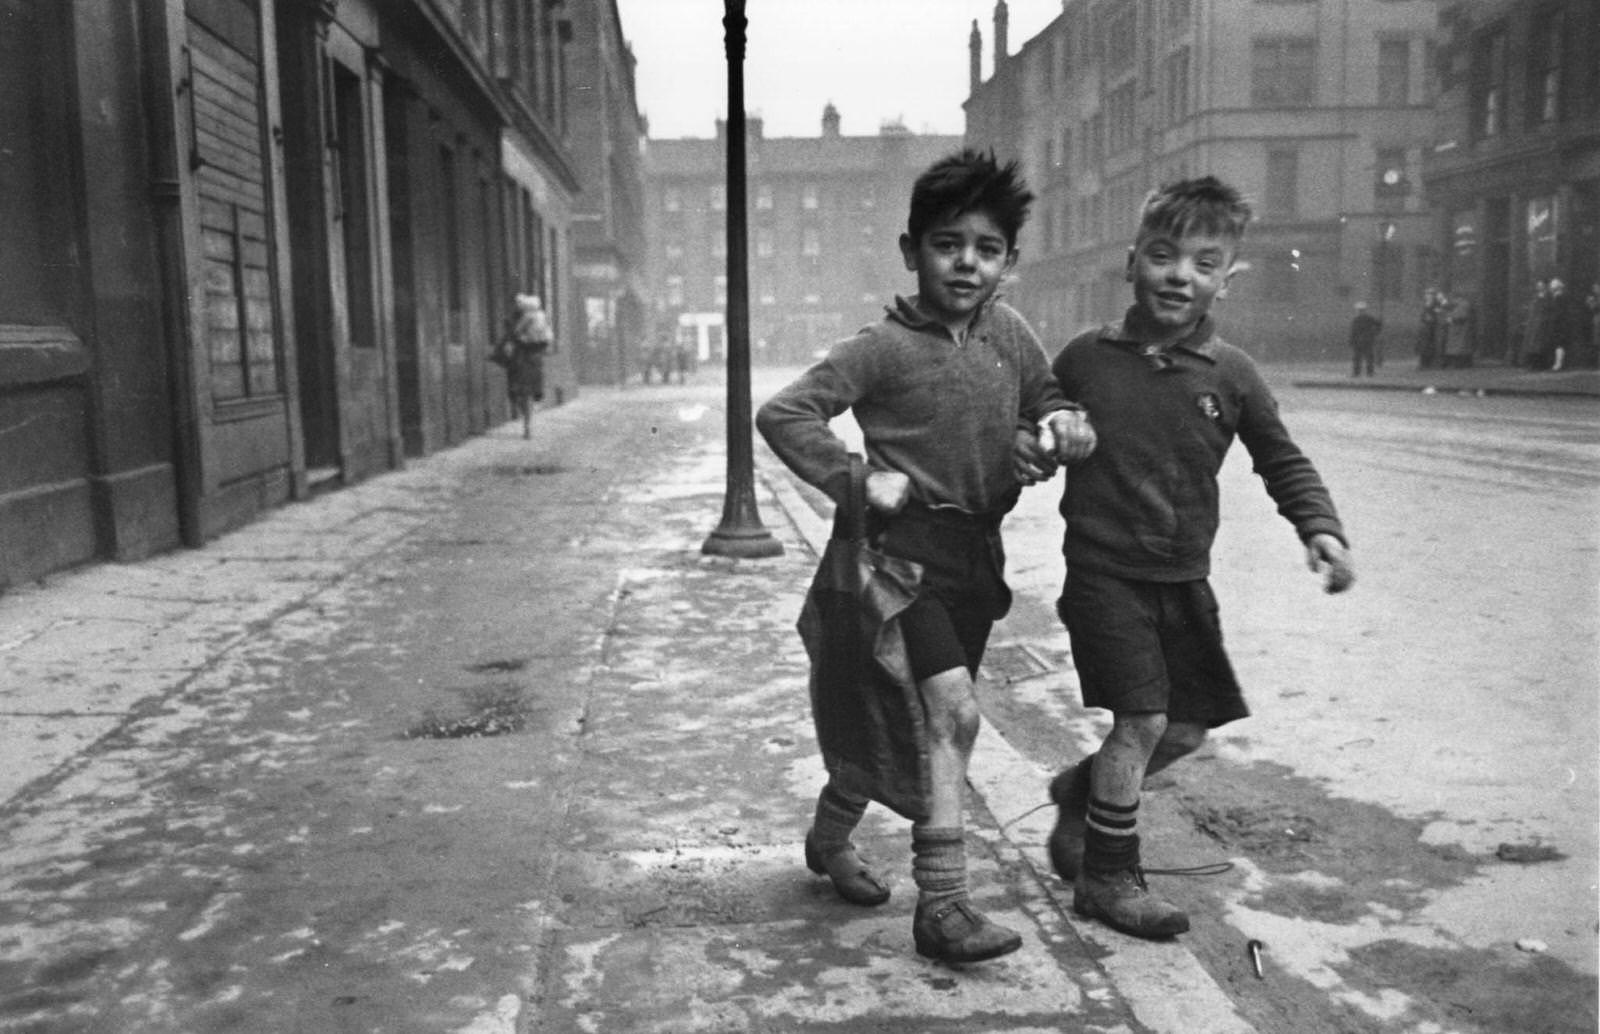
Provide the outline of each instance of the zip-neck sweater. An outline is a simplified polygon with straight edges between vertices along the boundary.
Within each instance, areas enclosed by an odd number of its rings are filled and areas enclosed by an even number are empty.
[[[870,469],[902,472],[910,478],[912,499],[930,507],[958,509],[972,514],[999,515],[1014,505],[1021,487],[1013,471],[1013,439],[1018,426],[1031,426],[1048,413],[1068,408],[1049,373],[1048,359],[1027,322],[1009,306],[993,299],[979,309],[960,342],[941,324],[922,313],[915,297],[896,299],[884,318],[832,347],[828,355],[760,407],[755,423],[769,445],[796,474],[841,503],[847,490],[849,472],[847,446],[829,429],[829,421],[849,409],[863,432]]]
[[[1189,336],[1164,350],[1154,350],[1138,339],[1133,309],[1123,321],[1080,334],[1066,345],[1051,367],[1065,397],[1084,406],[1099,442],[1092,456],[1068,468],[1061,512],[1067,523],[1064,548],[1067,565],[1136,580],[1171,582],[1209,577],[1210,553],[1219,521],[1217,473],[1236,435],[1243,442],[1279,513],[1293,525],[1302,541],[1324,531],[1346,541],[1330,495],[1313,465],[1294,443],[1279,416],[1277,404],[1249,355],[1218,337],[1208,316]]]

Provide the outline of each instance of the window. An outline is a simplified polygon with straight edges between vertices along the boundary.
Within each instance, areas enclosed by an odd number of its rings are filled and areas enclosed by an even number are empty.
[[[1164,112],[1166,124],[1171,124],[1181,121],[1190,114],[1190,52],[1188,47],[1181,47],[1168,56],[1164,63]]]
[[[1474,137],[1478,139],[1497,137],[1504,132],[1506,77],[1506,53],[1507,45],[1505,29],[1501,27],[1479,36],[1474,48],[1471,105]]]
[[[1261,261],[1262,275],[1262,293],[1266,301],[1278,303],[1293,303],[1299,300],[1299,282],[1302,254],[1299,249],[1288,249],[1287,252],[1275,253],[1263,257]]]
[[[668,305],[674,307],[681,307],[684,303],[684,278],[680,275],[673,275],[665,278],[667,301]]]
[[[1298,210],[1298,151],[1285,149],[1274,149],[1267,152],[1264,198],[1264,216],[1286,219],[1296,217]]]
[[[1315,43],[1313,39],[1296,37],[1261,39],[1254,40],[1252,48],[1252,77],[1251,98],[1254,105],[1266,107],[1306,106],[1313,102],[1315,79]]]
[[[711,186],[710,191],[710,208],[714,211],[722,211],[726,206],[726,190],[725,185],[719,183]]]
[[[1192,17],[1192,5],[1191,0],[1169,0],[1162,6],[1165,13],[1165,28],[1169,36],[1179,36],[1188,30]]]
[[[816,257],[820,255],[820,240],[817,230],[813,228],[806,228],[802,234],[802,254],[809,257]]]
[[[345,278],[344,289],[351,345],[374,349],[377,344],[377,313],[375,307],[375,274],[368,179],[369,170],[366,137],[365,83],[360,75],[335,62],[334,101],[337,130],[334,158],[338,188]],[[441,153],[441,175],[445,196],[440,200],[445,210],[446,290],[451,313],[460,314],[464,304],[462,236],[459,220],[460,187],[449,150]]]
[[[776,292],[773,284],[769,281],[763,281],[759,289],[758,294],[759,303],[763,305],[774,305],[776,302]]]
[[[1377,103],[1382,106],[1403,106],[1409,104],[1410,88],[1410,66],[1411,48],[1409,40],[1401,39],[1379,40],[1377,91]]]
[[[1115,73],[1133,67],[1137,54],[1136,12],[1133,3],[1129,2],[1120,5],[1103,16],[1101,24],[1103,36],[1103,54],[1107,73]]]
[[[1385,200],[1392,202],[1403,199],[1411,191],[1407,171],[1407,153],[1405,147],[1378,147],[1376,153],[1374,191],[1381,206]]]
[[[1380,240],[1373,246],[1372,257],[1373,282],[1376,286],[1375,294],[1381,299],[1387,301],[1399,300],[1407,295],[1404,290],[1405,270],[1405,257],[1403,248],[1394,244],[1391,239],[1394,223],[1385,223],[1380,229]]]
[[[666,212],[680,212],[682,209],[682,196],[680,191],[675,188],[669,188],[665,190],[663,198],[663,207]]]
[[[682,260],[684,255],[684,248],[681,242],[675,240],[665,244],[664,249],[665,257],[669,262],[676,263]]]
[[[713,258],[723,260],[727,258],[728,251],[726,231],[718,226],[711,239],[711,253]]]
[[[816,210],[819,206],[818,188],[816,184],[812,183],[808,183],[803,186],[802,192],[801,203],[802,208],[808,210]]]
[[[1529,69],[1527,122],[1531,127],[1556,122],[1561,116],[1562,55],[1564,40],[1564,25],[1561,11],[1553,10],[1545,13],[1533,23],[1530,33],[1529,50]]]
[[[1554,196],[1531,197],[1526,203],[1527,268],[1536,275],[1556,269],[1557,249],[1557,208]]]
[[[1112,91],[1106,96],[1106,144],[1107,154],[1117,154],[1133,146],[1137,137],[1136,109],[1134,83],[1128,82]]]
[[[769,258],[774,254],[774,245],[773,232],[770,227],[758,227],[756,233],[756,249],[758,257]]]
[[[727,291],[728,284],[726,275],[719,274],[714,277],[713,284],[714,303],[719,306],[726,306],[728,298]]]
[[[756,194],[756,206],[757,210],[771,210],[773,207],[773,192],[770,184],[758,184]]]

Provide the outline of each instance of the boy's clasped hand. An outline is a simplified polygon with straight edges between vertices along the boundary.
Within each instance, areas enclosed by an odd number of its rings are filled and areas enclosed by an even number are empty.
[[[1019,481],[1027,486],[1049,480],[1060,466],[1085,459],[1093,453],[1098,440],[1087,414],[1081,410],[1059,410],[1051,413],[1039,421],[1037,434],[1021,429],[1016,433],[1013,454],[1013,469]]]

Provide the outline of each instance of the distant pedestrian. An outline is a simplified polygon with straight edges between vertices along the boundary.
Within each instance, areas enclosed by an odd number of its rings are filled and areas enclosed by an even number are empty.
[[[1589,346],[1584,365],[1588,368],[1600,367],[1600,280],[1591,284],[1585,299],[1589,320]]]
[[[1354,305],[1355,311],[1349,330],[1349,345],[1352,355],[1352,377],[1358,377],[1364,374],[1369,377],[1374,375],[1379,336],[1382,326],[1382,320],[1370,313],[1367,302],[1359,301]]]
[[[1567,292],[1565,282],[1559,278],[1552,278],[1550,282],[1549,314],[1550,360],[1548,368],[1552,371],[1561,371],[1583,346],[1588,335],[1587,321],[1581,304]]]
[[[1443,314],[1446,303],[1444,297],[1436,288],[1430,286],[1425,289],[1416,340],[1416,352],[1418,359],[1418,368],[1424,370],[1432,368],[1438,364],[1443,327]]]
[[[1450,299],[1444,313],[1444,329],[1441,365],[1446,368],[1459,369],[1472,366],[1475,349],[1475,313],[1469,297],[1464,294],[1458,294]]]
[[[759,408],[757,427],[774,450],[799,476],[844,506],[851,482],[850,456],[829,422],[849,409],[862,431],[870,470],[864,483],[870,527],[882,553],[920,565],[910,605],[893,620],[905,647],[894,650],[894,670],[908,668],[924,716],[928,808],[912,825],[913,876],[919,893],[911,931],[918,954],[950,962],[979,961],[1016,951],[1022,937],[980,913],[969,898],[963,808],[967,768],[981,722],[973,684],[992,625],[1010,608],[998,528],[1020,493],[1025,472],[1013,455],[1019,428],[1050,420],[1061,460],[1094,445],[1085,420],[1059,397],[1038,338],[1019,314],[993,296],[1017,260],[1016,240],[1032,197],[1012,164],[970,149],[936,162],[914,182],[907,230],[899,239],[902,261],[917,276],[917,294],[896,299],[885,317],[830,348],[825,357]],[[889,890],[858,856],[850,838],[868,802],[867,789],[852,789],[831,769],[806,840],[807,867],[829,876],[841,897],[871,906],[887,900]]]
[[[521,418],[524,439],[531,438],[531,414],[533,406],[544,398],[543,361],[553,341],[551,324],[538,296],[518,293],[514,299],[514,309],[490,358],[506,370],[508,399],[514,416]]]
[[[1550,317],[1549,284],[1545,279],[1537,279],[1527,305],[1521,338],[1509,359],[1513,365],[1536,369],[1548,366],[1550,361],[1548,354],[1550,349]]]
[[[1068,631],[1085,706],[1111,710],[1111,728],[1097,752],[1058,773],[1047,790],[1059,813],[1046,847],[1057,874],[1074,884],[1074,910],[1135,936],[1159,939],[1189,930],[1187,913],[1150,892],[1143,873],[1139,811],[1144,780],[1199,748],[1210,730],[1250,713],[1224,647],[1215,596],[1209,584],[1210,555],[1219,520],[1217,475],[1235,437],[1242,441],[1269,494],[1304,544],[1307,565],[1325,574],[1325,591],[1342,592],[1355,578],[1343,527],[1317,470],[1288,434],[1270,390],[1249,355],[1222,339],[1208,311],[1228,285],[1251,210],[1235,189],[1209,176],[1167,186],[1146,200],[1127,270],[1134,301],[1121,320],[1076,336],[1051,366],[1066,400],[1081,404],[1095,424],[1098,447],[1068,472],[1062,501],[1066,579],[1057,609]]]

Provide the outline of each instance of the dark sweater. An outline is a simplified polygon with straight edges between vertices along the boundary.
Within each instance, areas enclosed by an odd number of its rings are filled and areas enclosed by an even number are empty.
[[[1280,419],[1277,404],[1250,357],[1216,336],[1209,317],[1188,338],[1162,353],[1145,355],[1142,343],[1129,337],[1127,320],[1081,334],[1068,343],[1052,366],[1065,398],[1082,404],[1098,434],[1098,446],[1090,458],[1068,468],[1061,510],[1067,524],[1064,549],[1067,565],[1137,580],[1172,582],[1206,578],[1219,517],[1217,474],[1235,435],[1243,442],[1280,513],[1291,522],[1303,541],[1323,531],[1345,540],[1332,500],[1312,463],[1293,442]]]
[[[870,468],[905,473],[912,481],[912,498],[929,506],[952,507],[976,514],[1000,513],[1013,506],[1020,487],[1011,467],[1015,428],[1067,407],[1050,376],[1047,357],[1028,324],[1008,305],[992,300],[978,312],[960,345],[944,326],[923,316],[913,299],[898,298],[883,319],[834,346],[826,357],[760,407],[755,424],[771,447],[800,476],[840,502],[848,481],[847,448],[828,426],[831,419],[850,409],[863,432]]]

